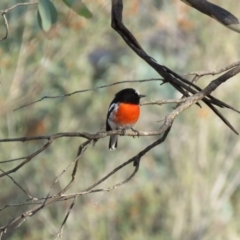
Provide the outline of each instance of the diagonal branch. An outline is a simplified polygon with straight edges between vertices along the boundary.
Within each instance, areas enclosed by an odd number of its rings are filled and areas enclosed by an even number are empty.
[[[122,21],[123,1],[121,0],[112,0],[112,28],[119,33],[119,34],[130,48],[140,57],[144,60],[155,70],[164,78],[164,82],[169,82],[172,86],[186,97],[187,97],[191,94],[196,94],[197,92],[202,90],[201,88],[192,83],[180,76],[176,73],[170,69],[164,66],[159,64],[151,57],[146,53],[133,35],[125,26]],[[229,108],[233,110],[232,107],[213,97],[208,95],[201,100],[206,103],[219,118],[232,130],[237,134],[237,132],[234,128],[222,114],[216,109],[214,105],[221,107],[225,107]]]
[[[239,72],[240,72],[240,67],[232,69],[220,77],[211,82],[203,91],[201,91],[190,97],[183,103],[165,117],[164,124],[160,127],[159,132],[164,133],[163,137],[159,139],[155,142],[147,147],[139,153],[134,157],[128,160],[101,179],[86,189],[82,192],[74,195],[63,195],[49,196],[41,205],[29,210],[14,218],[9,222],[5,225],[0,227],[0,236],[6,231],[6,229],[10,226],[16,223],[16,222],[23,221],[27,218],[34,215],[44,207],[55,202],[69,199],[70,198],[74,198],[79,195],[82,195],[98,191],[108,191],[117,187],[127,182],[134,176],[137,171],[139,166],[139,162],[142,156],[144,156],[147,152],[164,141],[168,134],[175,118],[182,112],[205,97],[210,94],[220,85]],[[134,163],[135,169],[133,173],[131,174],[129,178],[118,184],[107,189],[93,189],[97,186],[103,182],[115,173],[130,163]]]
[[[159,145],[164,142],[169,133],[171,129],[171,126],[169,126],[164,133],[163,136],[148,146],[132,158],[126,161],[125,162],[114,169],[109,173],[98,181],[83,191],[78,193],[68,194],[66,194],[62,195],[63,199],[69,199],[74,197],[91,193],[98,192],[106,191],[108,192],[115,189],[120,186],[125,184],[128,182],[135,176],[139,169],[139,166],[141,159],[145,154],[158,145]],[[126,179],[108,188],[100,189],[94,189],[95,187],[99,185],[114,174],[129,164],[133,162],[134,170],[130,176]]]
[[[15,181],[13,177],[11,177],[8,173],[7,175],[12,181],[15,185],[19,187],[19,188],[28,198],[33,199],[33,198],[20,184]],[[1,169],[0,170],[1,172],[5,173],[5,171]]]
[[[152,144],[147,147],[134,157],[127,161],[123,164],[116,168],[110,173],[91,186],[89,187],[80,194],[76,195],[74,198],[78,196],[79,195],[83,195],[89,193],[95,187],[100,184],[107,179],[116,172],[118,171],[125,166],[131,163],[135,163],[135,169],[133,173],[129,178],[120,183],[115,185],[114,188],[123,184],[129,181],[135,174],[136,173],[139,166],[139,162],[142,156],[143,156],[154,147],[158,145],[164,141],[170,130],[170,127],[163,126],[165,127],[163,128],[167,130],[166,131],[162,138],[161,138]],[[21,221],[21,224],[27,218],[34,215],[44,207],[55,202],[59,201],[63,199],[63,195],[59,194],[55,196],[51,198],[51,197],[46,198],[44,202],[41,205],[34,208],[26,211],[20,215],[14,218],[5,225],[0,227],[0,234],[1,234],[6,231],[8,227],[20,221]],[[82,149],[84,150],[84,146]],[[77,153],[80,154],[82,153]]]
[[[35,152],[28,156],[25,161],[24,161],[12,169],[8,171],[2,172],[4,173],[0,174],[0,178],[10,174],[17,171],[19,169],[29,162],[36,156],[42,152],[50,146],[53,140],[50,139],[50,140],[39,149]]]
[[[204,71],[200,71],[190,72],[184,75],[184,76],[188,76],[193,75],[199,77],[199,78],[204,76],[211,75],[213,76],[224,72],[240,65],[240,61],[236,61],[238,62],[235,62],[225,67],[219,68],[221,69],[214,70]]]
[[[74,198],[71,204],[65,217],[63,221],[59,230],[55,239],[62,238],[63,229],[65,224],[66,224],[68,218],[75,204],[77,197],[74,197]]]
[[[240,20],[231,13],[223,8],[219,7],[219,6],[209,2],[205,0],[181,0],[181,1],[203,13],[213,18],[226,27],[236,32],[240,33]]]

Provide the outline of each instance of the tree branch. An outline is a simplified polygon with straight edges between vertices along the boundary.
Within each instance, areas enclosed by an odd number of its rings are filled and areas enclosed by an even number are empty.
[[[194,75],[195,78],[196,76],[198,81],[201,77],[209,75],[212,75],[213,76],[224,72],[240,65],[240,61],[236,61],[238,62],[235,62],[225,67],[219,68],[221,69],[214,70],[204,71],[190,72],[184,75],[185,76],[189,76]],[[193,81],[196,82],[196,81],[197,80]]]
[[[1,14],[4,20],[4,22],[6,30],[5,36],[1,39],[0,40],[1,41],[2,41],[8,38],[9,28],[8,21],[6,15],[8,12],[18,7],[25,6],[33,5],[38,4],[38,1],[34,2],[32,2],[20,3],[16,4],[9,8],[1,11]]]
[[[37,100],[21,106],[13,110],[14,111],[18,110],[20,109],[34,104],[40,102],[45,99],[56,99],[60,98],[69,97],[76,94],[91,91],[95,91],[102,88],[106,88],[112,86],[120,84],[129,83],[135,83],[133,82],[140,83],[154,81],[163,81],[163,79],[159,78],[151,78],[151,79],[133,80],[126,80],[113,83],[104,85],[98,87],[92,88],[87,89],[79,90],[69,93],[61,95],[51,96],[47,96],[41,97],[41,98]]]
[[[170,69],[165,66],[159,64],[150,57],[143,49],[131,32],[127,29],[123,23],[122,19],[123,5],[123,0],[112,0],[112,27],[115,31],[119,33],[119,34],[130,48],[140,57],[144,60],[155,70],[164,78],[164,82],[169,82],[172,86],[186,97],[187,97],[191,94],[188,93],[195,94],[203,89],[185,79]],[[221,107],[226,107],[238,112],[238,111],[230,106],[219,100],[213,97],[210,94],[201,99],[201,100],[206,103],[213,112],[232,130],[236,133],[236,131],[226,118],[216,109],[214,105]]]
[[[213,18],[226,27],[236,32],[240,33],[240,20],[231,13],[228,11],[216,5],[205,0],[180,0],[183,2],[192,7],[196,9],[202,13],[208,15],[208,16]]]

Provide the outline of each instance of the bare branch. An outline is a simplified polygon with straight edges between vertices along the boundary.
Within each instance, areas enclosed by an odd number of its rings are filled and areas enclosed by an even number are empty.
[[[183,94],[183,96],[187,97],[191,94],[195,94],[202,89],[193,83],[185,79],[170,69],[165,66],[161,65],[154,61],[152,57],[147,54],[130,31],[126,27],[123,23],[122,19],[123,5],[123,0],[112,0],[112,26],[115,31],[119,33],[119,34],[130,48],[140,57],[144,60],[156,71],[164,78],[164,82],[168,82],[178,91]],[[213,97],[210,94],[201,99],[201,100],[208,105],[211,110],[233,131],[237,133],[236,131],[226,118],[218,111],[214,105],[221,107],[225,107],[229,108],[233,110],[231,106],[227,105],[223,102]],[[238,111],[235,108],[234,111]]]
[[[150,105],[160,105],[172,103],[181,103],[185,102],[188,98],[183,98],[179,99],[172,99],[162,100],[148,101],[144,101],[142,104],[141,102],[141,106]]]
[[[240,66],[237,68],[235,68],[226,73],[220,77],[213,81],[202,91],[190,97],[183,103],[165,117],[165,119],[164,123],[159,130],[159,134],[162,133],[168,134],[167,130],[171,127],[174,120],[179,114],[202,99],[213,91],[224,82],[231,77],[235,75],[240,72]],[[103,189],[93,190],[93,188],[100,184],[115,173],[130,163],[133,162],[137,165],[134,166],[138,167],[137,163],[141,156],[145,154],[145,151],[148,151],[155,146],[159,144],[164,140],[167,135],[164,135],[164,136],[152,144],[150,145],[137,155],[116,168],[111,172],[97,182],[95,183],[84,191],[80,193],[71,194],[66,195],[62,195],[62,197],[69,197],[71,198],[77,195],[82,195],[93,192],[104,191],[108,191],[115,188],[115,186],[105,189]],[[133,173],[128,179],[131,179],[135,174],[136,168]],[[121,185],[125,183],[125,181],[122,182],[116,185],[117,186]]]
[[[50,96],[45,96],[37,100],[21,106],[13,110],[14,111],[18,110],[20,109],[34,104],[40,102],[45,99],[55,99],[69,97],[75,94],[91,91],[94,91],[98,89],[105,88],[116,85],[120,84],[129,83],[137,82],[140,83],[154,81],[161,81],[164,79],[158,78],[151,78],[151,79],[133,80],[127,80],[116,82],[111,84],[103,85],[98,87],[92,88],[87,89],[79,90],[66,94],[62,95]]]
[[[95,140],[107,137],[108,136],[114,135],[129,136],[133,137],[136,136],[156,136],[162,134],[161,130],[155,131],[140,131],[137,133],[129,129],[125,131],[121,130],[114,130],[106,132],[106,131],[94,134],[93,134],[82,132],[76,133],[78,132],[68,132],[58,133],[50,135],[40,136],[26,137],[12,138],[0,139],[0,142],[21,142],[37,140],[47,140],[51,139],[51,141],[52,141],[58,138],[67,137],[80,137],[85,138],[89,140]]]
[[[15,8],[22,6],[28,6],[38,4],[38,1],[34,1],[36,2],[32,2],[20,3],[16,4],[9,8],[2,11],[2,14],[6,14],[7,13]]]
[[[67,186],[60,191],[57,195],[60,196],[69,189],[73,182],[74,182],[76,173],[77,171],[78,161],[87,148],[88,146],[91,142],[91,140],[87,140],[87,141],[80,145],[79,148],[77,156],[77,158],[71,163],[58,175],[50,188],[50,189],[45,200],[42,205],[43,206],[44,206],[46,202],[49,197],[52,190],[54,186],[59,180],[60,178],[67,170],[72,164],[75,164],[72,173],[72,177],[71,181],[67,184]]]
[[[131,179],[135,174],[138,168],[140,159],[144,155],[154,147],[164,141],[167,135],[170,130],[170,127],[163,126],[162,129],[165,129],[166,132],[165,132],[164,136],[152,144],[147,147],[142,151],[134,157],[127,161],[123,164],[116,168],[110,173],[91,186],[86,189],[81,195],[86,194],[92,189],[104,181],[116,172],[125,166],[133,162],[135,166],[135,170],[134,172],[129,178],[118,184],[115,186],[119,186],[125,183]],[[30,210],[26,211],[20,215],[14,218],[4,226],[0,227],[0,231],[4,232],[10,226],[19,221],[25,221],[26,217],[32,216],[45,207],[45,206],[63,199],[62,195],[57,195],[51,199],[47,198],[41,206],[38,206]]]
[[[117,167],[104,177],[83,191],[79,193],[70,194],[62,195],[63,198],[66,199],[74,197],[91,193],[105,191],[109,191],[113,190],[122,185],[127,183],[128,182],[134,177],[137,172],[139,168],[140,161],[143,156],[153,148],[158,145],[165,141],[166,138],[169,132],[170,132],[171,126],[169,126],[164,133],[162,137],[148,146],[143,150],[137,154],[137,155],[130,159],[125,162],[119,166]],[[98,185],[100,184],[110,177],[118,171],[124,167],[130,164],[131,163],[133,163],[134,168],[135,167],[133,172],[128,178],[123,181],[108,188],[102,189],[92,189],[94,188]]]
[[[165,117],[164,123],[159,130],[160,133],[165,133],[164,136],[146,148],[134,157],[130,159],[118,167],[101,179],[83,191],[78,195],[81,195],[96,191],[104,191],[104,189],[100,190],[94,190],[95,187],[100,184],[125,166],[133,162],[135,167],[134,171],[129,178],[120,183],[113,187],[113,189],[125,183],[131,179],[135,174],[139,166],[139,162],[142,156],[144,155],[154,147],[164,141],[172,125],[174,120],[180,113],[188,108],[205,97],[212,93],[217,87],[230,78],[240,72],[240,66],[232,69],[226,73],[210,83],[203,91],[199,92],[194,95],[190,97],[183,103]],[[9,222],[5,225],[0,228],[1,231],[4,232],[10,226],[19,221],[22,221],[28,217],[32,216],[42,209],[43,207],[52,203],[70,198],[74,197],[72,196],[62,195],[58,195],[51,198],[50,197],[45,200],[43,204],[27,211],[16,217]],[[14,169],[7,172],[8,175],[11,172],[16,169]],[[107,133],[105,133],[105,136],[109,134]],[[19,169],[22,166],[18,166]],[[50,141],[48,144],[54,140]],[[106,190],[109,191],[109,189]],[[133,133],[136,134],[138,133]]]
[[[78,196],[74,197],[74,198],[71,204],[65,217],[63,223],[62,223],[56,238],[55,239],[61,238],[62,236],[63,228],[72,210],[75,204],[77,197]]]
[[[9,31],[9,27],[7,17],[6,19],[6,14],[2,13],[2,16],[4,20],[5,28],[6,26],[6,31],[5,36],[1,39],[0,40],[1,41],[5,40],[6,39],[7,39]]]
[[[160,105],[170,103],[178,103],[177,107],[165,117],[164,124],[156,131],[144,131],[136,132],[129,130],[125,131],[121,130],[109,131],[99,131],[94,134],[83,132],[65,132],[42,136],[24,137],[16,138],[0,139],[0,142],[18,142],[46,140],[48,141],[39,149],[33,153],[25,157],[2,161],[0,163],[7,163],[20,160],[24,160],[15,167],[7,171],[1,170],[0,178],[6,176],[12,180],[28,198],[25,202],[14,204],[8,204],[1,208],[0,211],[12,207],[31,205],[36,205],[16,216],[10,221],[3,226],[0,226],[0,238],[5,231],[11,226],[15,225],[20,226],[27,218],[36,214],[48,205],[61,201],[65,201],[73,199],[64,218],[57,235],[57,238],[62,236],[63,229],[73,208],[78,197],[84,195],[97,192],[108,192],[117,188],[127,183],[135,176],[138,171],[142,157],[155,147],[163,143],[167,137],[175,119],[179,114],[200,101],[202,101],[218,115],[221,119],[233,132],[238,133],[216,107],[225,107],[230,109],[239,113],[239,111],[210,95],[213,91],[226,81],[240,72],[240,62],[234,63],[220,70],[204,72],[190,73],[187,75],[194,75],[194,81],[205,75],[213,75],[225,72],[225,73],[208,84],[206,88],[202,89],[165,66],[158,64],[152,57],[147,54],[130,31],[126,28],[122,22],[122,13],[123,7],[122,0],[112,0],[112,26],[121,36],[124,40],[135,53],[144,60],[164,78],[159,78],[155,79],[131,80],[117,82],[110,84],[88,89],[81,90],[63,95],[55,96],[47,96],[35,101],[19,107],[15,110],[31,105],[46,99],[51,99],[68,97],[78,93],[86,92],[108,87],[119,84],[138,82],[161,81],[164,83],[169,83],[184,96],[182,99],[174,99],[150,101],[142,102],[142,106],[151,104]],[[85,186],[85,190],[75,193],[66,193],[74,184],[78,171],[78,164],[79,160],[90,145],[100,139],[113,135],[136,136],[159,136],[159,139],[150,144],[137,154],[120,165],[94,183],[90,187]],[[39,154],[45,150],[57,139],[63,137],[71,138],[76,137],[86,139],[79,147],[77,157],[58,174],[49,189],[45,197],[38,199],[34,198],[19,184],[14,179],[10,174],[17,171]],[[107,188],[99,188],[102,183],[131,163],[133,163],[133,171],[127,178]],[[63,187],[55,194],[53,194],[53,189],[58,181],[71,168],[71,178],[64,187]],[[37,4],[37,1],[32,3],[20,3],[2,12],[6,28],[6,35],[4,39],[8,37],[9,28],[6,16],[6,13],[19,6],[24,6]],[[233,189],[227,189],[225,198]],[[217,9],[226,16],[228,12]],[[182,0],[185,2],[196,2],[193,0]],[[239,175],[235,180],[234,187],[239,179]],[[229,17],[228,20],[234,20],[234,18]],[[197,2],[204,2],[200,0]]]
[[[28,191],[24,190],[24,188],[13,179],[15,178],[12,177],[3,170],[1,168],[0,171],[4,173],[11,179],[13,183],[19,187],[20,189],[28,198],[33,199],[33,197],[28,193],[26,192]]]
[[[231,13],[228,11],[216,5],[205,0],[181,0],[181,1],[203,13],[213,18],[226,27],[236,32],[240,33],[240,20]]]
[[[236,61],[238,62],[235,62],[225,67],[215,70],[204,71],[190,72],[184,75],[185,76],[194,75],[199,77],[199,78],[203,76],[211,75],[213,76],[224,72],[240,65],[240,61]]]
[[[1,174],[0,173],[0,178],[5,176],[11,173],[15,172],[23,166],[30,161],[36,156],[42,152],[51,145],[52,141],[53,140],[49,140],[44,146],[43,144],[43,147],[39,149],[35,152],[28,156],[27,159],[12,169]]]
[[[22,157],[8,160],[0,161],[0,164],[8,163],[12,162],[26,159],[28,156],[24,157]]]
[[[0,212],[7,208],[12,207],[10,208],[14,207],[18,207],[30,205],[39,205],[43,203],[41,202],[28,202],[26,203],[12,204],[8,204],[1,208],[0,207]],[[30,199],[33,200],[35,199]]]
[[[5,36],[1,39],[0,40],[1,41],[2,41],[8,38],[9,28],[8,21],[6,15],[7,13],[15,8],[23,6],[26,6],[38,4],[38,1],[34,2],[32,2],[20,3],[16,4],[9,8],[1,11],[1,14],[4,20],[4,22],[6,30]]]

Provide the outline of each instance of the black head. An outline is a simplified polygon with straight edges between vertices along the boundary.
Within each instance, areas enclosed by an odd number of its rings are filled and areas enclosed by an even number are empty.
[[[145,97],[145,95],[140,95],[138,91],[132,88],[127,88],[122,90],[117,93],[116,93],[115,97],[114,102],[122,102],[126,103],[139,104],[140,102],[140,98]]]

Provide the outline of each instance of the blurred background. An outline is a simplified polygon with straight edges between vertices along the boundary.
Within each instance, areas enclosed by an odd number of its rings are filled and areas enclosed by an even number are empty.
[[[55,96],[125,80],[147,79],[160,77],[152,69],[129,49],[121,38],[110,26],[111,5],[108,0],[88,0],[84,2],[94,16],[90,20],[76,14],[60,1],[54,1],[58,14],[58,23],[47,33],[43,33],[38,26],[36,16],[37,6],[16,8],[7,14],[10,30],[8,39],[0,42],[0,138],[42,135],[69,131],[94,133],[104,126],[108,107],[115,93],[123,88],[132,87],[147,95],[146,101],[181,97],[168,83],[160,87],[160,82],[130,83],[73,95],[69,97],[54,99],[46,99],[33,105],[14,111],[18,107],[46,96]],[[79,197],[64,229],[63,239],[86,239],[177,240],[240,239],[240,160],[240,139],[202,103],[203,108],[193,106],[176,119],[167,140],[142,158],[139,172],[129,183],[108,193],[95,193]],[[177,0],[132,0],[124,2],[124,22],[149,54],[161,64],[165,65],[181,75],[193,71],[218,69],[240,60],[239,35]],[[11,176],[34,196],[39,198],[46,196],[54,180],[69,163],[75,159],[78,147],[84,140],[79,138],[57,139],[53,145]],[[111,153],[108,149],[108,138],[98,141],[95,148],[90,147],[81,159],[79,163],[76,181],[68,193],[79,192],[92,184],[154,141],[157,137],[144,137],[138,138],[120,137],[118,149]],[[70,202],[64,201],[47,207],[25,222],[17,229],[11,228],[2,239],[54,239],[68,210]],[[172,110],[173,104],[162,106],[143,106],[140,119],[134,128],[140,130],[157,130],[165,116]],[[41,147],[44,142],[39,141],[21,143],[0,143],[0,161],[26,156]],[[213,94],[235,108],[240,109],[239,97],[240,79],[239,75],[220,86]],[[26,197],[8,177],[0,178],[0,207],[25,201]],[[33,206],[8,207],[0,212],[0,226],[6,224],[10,219]],[[103,183],[99,187],[108,187],[128,177],[133,169],[131,164]],[[239,1],[213,0],[212,2],[221,6],[235,14],[240,5]],[[240,133],[240,116],[229,110],[221,109],[221,111]],[[60,179],[54,191],[61,189],[67,184],[71,176],[71,171],[67,171]],[[10,0],[2,0],[0,6],[2,10],[22,1]],[[21,163],[20,162],[0,163],[0,168],[6,171]],[[217,76],[202,78],[198,83],[202,88]],[[0,18],[0,37],[4,37],[5,29],[3,19]]]

